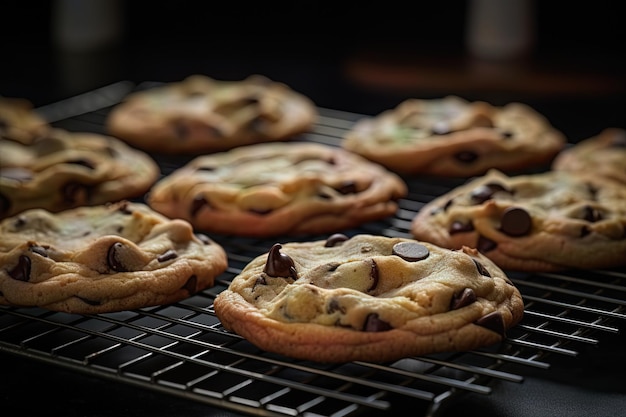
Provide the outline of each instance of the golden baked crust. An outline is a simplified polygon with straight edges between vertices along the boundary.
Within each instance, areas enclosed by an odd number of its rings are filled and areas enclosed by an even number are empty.
[[[0,222],[0,304],[27,307],[36,306],[52,310],[73,313],[102,313],[170,303],[187,297],[213,284],[215,277],[226,269],[227,258],[223,248],[204,235],[195,235],[191,226],[183,220],[170,220],[152,211],[146,205],[124,201],[100,206],[82,207],[54,214],[41,209],[30,210]]]
[[[186,219],[198,229],[227,235],[268,236],[328,233],[359,225],[363,223],[388,217],[396,212],[398,199],[407,195],[407,186],[399,177],[381,166],[340,148],[315,143],[290,141],[259,144],[236,148],[229,151],[197,157],[155,184],[147,197],[148,204],[154,209],[168,216]]]
[[[393,361],[404,357],[446,351],[463,351],[493,344],[503,340],[506,331],[522,319],[524,306],[521,295],[501,269],[475,250],[469,248],[453,251],[410,239],[365,235],[333,235],[326,240],[275,244],[269,252],[254,258],[215,300],[215,313],[226,328],[239,334],[262,349],[296,358],[324,362],[342,362],[356,360],[379,362]]]
[[[485,175],[474,179],[436,198],[421,208],[412,221],[411,231],[414,237],[445,247],[456,249],[465,246],[475,247],[505,270],[510,269],[530,271],[554,271],[569,268],[604,268],[626,265],[626,188],[619,184],[596,176],[554,171],[526,175],[508,176],[497,170],[491,170]]]
[[[556,153],[562,149],[566,142],[563,134],[550,125],[547,119],[530,107],[521,103],[510,103],[502,107],[493,106],[485,102],[470,102],[454,95],[438,99],[409,99],[377,116],[360,119],[345,136],[342,143],[342,147],[379,163],[396,172],[407,174],[425,174],[449,177],[466,177],[484,174],[488,169],[495,168],[508,172],[549,163]]]
[[[621,128],[606,128],[597,135],[591,137],[584,140],[561,151],[555,158],[552,164],[552,169],[557,170],[570,171],[576,173],[582,173],[593,172],[594,175],[617,181],[626,186],[626,130]]]
[[[0,139],[0,219],[11,216],[31,208],[43,208],[53,212],[85,205],[94,205],[136,197],[145,193],[160,175],[160,169],[154,160],[144,152],[130,147],[114,137],[85,132],[72,132],[61,129],[51,129],[46,135],[38,138],[28,145],[8,139]]]
[[[130,94],[118,105],[111,110],[106,122],[106,127],[109,133],[141,149],[155,152],[175,154],[195,154],[222,151],[239,146],[262,142],[286,140],[310,129],[317,117],[317,109],[311,100],[282,83],[272,81],[262,75],[253,75],[241,81],[223,81],[196,74],[182,80]]]

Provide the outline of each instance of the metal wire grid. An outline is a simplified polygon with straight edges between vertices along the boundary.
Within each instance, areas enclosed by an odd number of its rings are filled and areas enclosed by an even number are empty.
[[[329,364],[295,360],[259,350],[238,335],[225,331],[214,314],[213,300],[252,258],[267,251],[276,240],[213,236],[228,252],[229,266],[213,287],[175,304],[122,312],[89,316],[54,312],[36,308],[25,309],[2,307],[0,311],[0,350],[80,371],[252,415],[275,416],[325,416],[390,415],[410,405],[416,414],[436,415],[441,406],[462,393],[489,395],[493,383],[523,383],[523,375],[507,371],[509,365],[549,370],[548,355],[555,354],[576,358],[580,345],[599,345],[601,333],[618,333],[621,322],[626,319],[626,274],[625,270],[573,271],[563,274],[507,273],[523,294],[526,306],[524,321],[508,332],[507,340],[498,345],[467,352],[453,352],[409,358],[382,364],[360,362]],[[453,180],[433,178],[407,178],[411,191],[393,218],[367,224],[352,232],[410,237],[409,227],[411,219],[424,204],[459,183]],[[315,129],[303,139],[337,146],[342,134],[362,115],[320,108],[321,116]],[[107,108],[60,121],[60,125],[76,130],[102,131]],[[155,157],[166,175],[187,161]]]

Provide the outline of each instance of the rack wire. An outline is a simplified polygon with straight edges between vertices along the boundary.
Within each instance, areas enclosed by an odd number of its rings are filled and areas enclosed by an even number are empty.
[[[466,352],[451,352],[406,358],[390,363],[359,362],[328,364],[297,360],[262,351],[239,336],[225,330],[213,312],[213,300],[251,259],[267,251],[277,240],[213,236],[228,252],[229,267],[216,281],[215,286],[174,304],[99,315],[82,315],[54,312],[37,308],[0,307],[0,351],[27,357],[103,378],[134,385],[247,414],[261,416],[334,416],[392,415],[410,405],[416,415],[435,416],[442,407],[462,394],[489,395],[495,382],[522,384],[525,376],[518,369],[550,370],[549,355],[562,355],[575,361],[581,347],[599,345],[603,334],[617,334],[626,319],[626,273],[624,269],[583,271],[573,270],[562,273],[536,273],[506,272],[522,293],[525,303],[525,316],[521,323],[509,330],[505,341],[497,345]],[[410,190],[407,197],[399,201],[399,209],[394,217],[363,225],[353,232],[410,237],[410,221],[424,204],[460,184],[463,180],[422,177],[405,178]],[[108,111],[128,88],[127,83],[113,85],[113,90],[99,89],[86,96],[43,109],[52,112],[57,126],[77,131],[104,132],[104,119]],[[337,146],[346,130],[363,115],[320,107],[320,117],[313,130],[301,139]],[[188,161],[184,158],[154,155],[165,176]],[[80,98],[99,103],[100,110],[80,107]],[[80,108],[67,110],[67,103]]]

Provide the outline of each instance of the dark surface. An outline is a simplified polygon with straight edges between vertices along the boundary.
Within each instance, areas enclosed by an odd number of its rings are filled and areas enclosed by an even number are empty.
[[[574,143],[609,126],[626,127],[623,51],[620,44],[624,32],[621,15],[604,0],[569,11],[567,20],[557,6],[537,5],[537,42],[532,56],[521,63],[488,63],[495,75],[483,74],[477,83],[474,70],[481,65],[466,55],[463,42],[463,25],[467,2],[441,1],[409,13],[402,4],[382,3],[362,9],[347,8],[341,11],[317,2],[294,2],[286,15],[278,15],[279,6],[263,2],[197,8],[198,2],[121,2],[123,22],[120,40],[104,47],[80,53],[64,51],[54,45],[51,20],[54,2],[10,1],[2,4],[0,95],[29,98],[37,107],[121,80],[142,81],[175,81],[198,72],[220,79],[241,79],[255,72],[283,82],[312,98],[319,106],[373,115],[409,97],[433,97],[462,92],[466,98],[487,100],[499,105],[511,101],[525,101],[541,112]],[[626,349],[625,336],[605,337],[600,346],[581,353],[580,358],[556,358],[551,371],[524,371],[524,384],[506,383],[495,386],[492,396],[469,395],[445,408],[440,415],[473,415],[475,410],[486,416],[614,416],[626,411],[626,393],[622,378],[626,369],[623,353]],[[123,416],[231,416],[235,413],[102,379],[25,358],[0,353],[0,400],[3,415],[44,416],[57,411],[68,417]],[[394,70],[399,68],[412,74],[405,79],[393,79]],[[354,77],[350,68],[369,71],[367,76]],[[505,79],[501,84],[486,82],[495,78]],[[434,75],[449,74],[443,81]],[[515,77],[522,68],[525,76]]]

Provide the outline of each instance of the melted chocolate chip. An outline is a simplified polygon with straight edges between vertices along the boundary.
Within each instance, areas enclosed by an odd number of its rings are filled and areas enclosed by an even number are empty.
[[[84,159],[73,159],[75,160],[71,160],[65,161],[65,163],[83,166],[90,169],[95,169],[95,165],[91,161]]]
[[[215,167],[211,166],[201,166],[196,168],[197,171],[204,171],[211,172],[215,170]]]
[[[118,211],[126,215],[128,215],[132,214],[132,212],[129,208],[129,203],[126,201],[125,201],[118,207]]]
[[[343,183],[339,185],[336,189],[339,193],[346,195],[347,194],[353,194],[357,192],[357,186],[355,182],[353,181],[344,181]]]
[[[491,199],[496,192],[506,192],[512,195],[512,191],[508,189],[502,185],[497,183],[486,183],[488,184],[481,185],[475,188],[470,194],[471,199],[477,204],[481,204],[487,200]]]
[[[475,230],[473,224],[470,219],[469,221],[463,222],[456,220],[458,221],[453,221],[449,229],[449,234],[468,232]]]
[[[297,273],[294,262],[288,255],[280,252],[282,245],[275,243],[269,251],[266,264],[263,271],[270,276],[277,277],[290,277],[296,280],[297,278]]]
[[[29,247],[29,251],[33,253],[35,253],[39,255],[48,258],[47,247],[45,247],[37,245],[34,245]]]
[[[371,313],[366,316],[366,319],[363,327],[363,331],[368,332],[378,332],[391,330],[392,326],[388,323],[380,319],[378,313]]]
[[[456,159],[460,162],[468,164],[473,162],[478,159],[478,154],[472,151],[460,151],[454,155],[455,159]]]
[[[31,268],[31,259],[25,255],[21,255],[18,260],[17,265],[12,269],[8,271],[9,276],[10,276],[14,279],[19,281],[23,281],[27,282],[30,278]]]
[[[190,294],[194,294],[197,290],[197,276],[195,275],[191,275],[182,288],[183,289],[187,290]]]
[[[451,300],[450,307],[451,310],[456,310],[471,304],[475,302],[477,298],[474,291],[470,288],[466,288],[461,291],[454,294]]]
[[[370,277],[372,281],[372,283],[368,289],[367,288],[367,292],[374,290],[377,286],[379,282],[379,271],[376,262],[372,259],[371,258],[370,273]]]
[[[338,233],[335,234],[331,235],[326,241],[324,246],[327,247],[333,247],[348,240],[350,238],[344,234]]]
[[[446,202],[442,207],[438,207],[433,209],[430,214],[433,215],[434,215],[441,212],[446,212],[448,209],[453,203],[453,199],[451,199],[447,201]]]
[[[251,208],[247,211],[260,215],[266,215],[272,212],[274,210],[270,209],[263,209]]]
[[[429,256],[429,249],[425,246],[419,243],[415,242],[401,242],[394,245],[392,249],[392,254],[400,257],[405,260],[410,262],[414,262],[419,261],[425,259]]]
[[[74,204],[78,203],[82,201],[89,201],[90,190],[88,186],[75,182],[70,182],[61,188],[61,193],[65,201],[70,204]]]
[[[111,269],[117,272],[128,272],[128,270],[120,261],[118,257],[118,252],[123,250],[123,244],[119,242],[115,242],[109,249],[107,255],[107,263]]]
[[[337,311],[338,311],[344,315],[346,311],[345,307],[342,307],[337,299],[333,298],[329,301],[329,302],[326,309],[327,314],[331,314]]]
[[[485,253],[495,249],[497,247],[497,243],[496,242],[481,235],[478,239],[476,247],[480,252]]]
[[[196,196],[191,203],[190,214],[194,218],[200,210],[205,206],[210,207],[210,205],[206,199],[202,196]]]
[[[508,139],[512,139],[514,137],[514,133],[510,131],[503,131],[500,133],[502,138],[508,140]]]
[[[586,205],[583,209],[583,219],[589,222],[596,222],[600,220],[602,220],[603,217],[602,212],[588,205]]]
[[[585,225],[581,227],[580,236],[580,237],[584,237],[590,234],[591,233],[591,229],[586,225]]]
[[[532,218],[526,210],[518,207],[509,207],[504,211],[502,215],[500,228],[502,232],[510,236],[522,236],[527,234],[531,231],[532,225]]]
[[[483,264],[476,260],[477,259],[472,258],[472,260],[476,266],[477,269],[480,274],[487,277],[491,277],[490,273],[488,271],[484,266]]]
[[[178,257],[178,255],[175,251],[170,249],[171,250],[168,250],[164,253],[158,256],[157,259],[160,262],[165,262],[169,260],[174,259]]]
[[[475,324],[493,331],[499,334],[504,338],[505,336],[505,328],[504,321],[502,315],[499,311],[495,311],[482,317],[475,322]]]
[[[185,140],[189,138],[191,131],[189,128],[183,121],[178,120],[173,122],[173,127],[174,133],[176,137],[177,138],[181,140]]]

